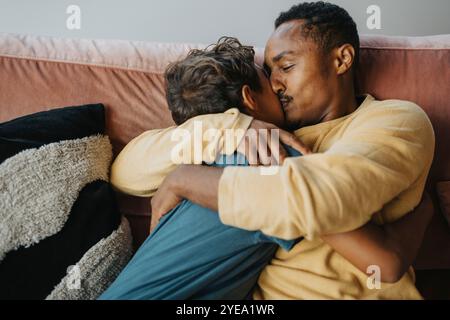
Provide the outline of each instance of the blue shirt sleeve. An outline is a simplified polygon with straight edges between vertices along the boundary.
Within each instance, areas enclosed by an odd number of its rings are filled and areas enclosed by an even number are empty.
[[[218,167],[235,166],[248,166],[249,164],[247,160],[243,154],[237,152],[232,155],[220,155],[213,164],[207,164]],[[287,251],[293,248],[297,243],[304,238],[300,238],[291,240],[285,240],[263,234],[261,231],[254,232],[255,238],[254,236],[255,243],[259,243],[270,242],[278,244],[282,248]],[[292,157],[302,156],[302,154],[296,150],[283,144],[289,156]]]

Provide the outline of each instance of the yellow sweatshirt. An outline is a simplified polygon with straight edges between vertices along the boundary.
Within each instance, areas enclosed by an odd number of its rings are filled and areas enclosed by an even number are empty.
[[[421,108],[412,103],[398,100],[377,101],[369,95],[354,113],[332,121],[300,129],[294,133],[313,150],[315,154],[286,160],[275,175],[262,175],[257,167],[226,167],[219,183],[219,216],[225,224],[249,230],[262,230],[265,234],[285,239],[307,237],[289,252],[279,249],[271,263],[261,273],[254,299],[421,299],[420,295],[414,285],[414,274],[412,269],[396,284],[382,284],[380,289],[371,289],[369,277],[351,264],[318,238],[318,235],[352,230],[363,225],[372,219],[380,224],[395,221],[410,211],[419,203],[434,153],[434,134],[430,121]],[[173,127],[165,130],[155,130],[147,132],[133,140],[122,152],[113,164],[111,181],[116,188],[137,195],[150,195],[163,179],[155,171],[161,169],[166,174],[176,166],[166,156],[177,142],[171,140]],[[206,128],[247,128],[250,122],[248,117],[233,109],[224,114],[198,117]],[[149,178],[153,181],[139,184],[141,176]],[[218,148],[214,151],[231,151]],[[188,121],[184,127],[193,126]],[[236,135],[238,141],[243,136]]]

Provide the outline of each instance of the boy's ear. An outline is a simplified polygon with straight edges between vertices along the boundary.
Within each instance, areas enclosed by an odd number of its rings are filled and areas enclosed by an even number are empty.
[[[243,103],[244,108],[248,109],[250,112],[255,110],[256,108],[256,101],[253,95],[253,91],[251,89],[248,85],[244,85],[241,91]]]

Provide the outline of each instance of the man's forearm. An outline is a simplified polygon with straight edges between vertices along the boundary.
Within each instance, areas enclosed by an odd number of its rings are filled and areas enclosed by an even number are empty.
[[[373,265],[378,265],[382,271],[382,281],[389,282],[397,282],[404,274],[413,263],[417,256],[427,227],[432,217],[433,211],[433,206],[431,198],[426,192],[419,206],[410,213],[395,222],[381,226],[369,223],[359,229],[344,233],[325,235],[321,238],[360,270],[366,272],[368,266]]]
[[[434,213],[433,203],[429,194],[425,192],[422,200],[418,207],[401,219],[390,224],[386,224],[384,228],[388,245],[392,248],[396,249],[402,257],[406,268],[412,265],[418,254],[426,231]]]
[[[183,165],[178,168],[174,174],[177,176],[173,180],[173,190],[179,197],[187,199],[197,204],[215,211],[218,211],[218,187],[220,178],[223,172],[222,168],[193,165]]]

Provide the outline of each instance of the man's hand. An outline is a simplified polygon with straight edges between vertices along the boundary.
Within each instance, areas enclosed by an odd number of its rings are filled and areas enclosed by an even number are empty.
[[[305,155],[311,153],[311,150],[293,134],[287,131],[281,129],[272,124],[262,121],[254,119],[251,124],[237,149],[241,154],[245,155],[250,165],[254,166],[261,165],[281,165],[288,155],[284,147],[279,143],[275,144],[271,143],[271,137],[279,138],[280,142],[293,148]]]
[[[161,217],[177,206],[183,199],[187,199],[197,204],[210,209],[214,211],[218,211],[218,187],[220,178],[223,172],[223,168],[210,167],[199,165],[179,165],[172,173],[167,176],[151,200],[152,214],[150,232],[154,229],[158,223]]]
[[[164,215],[177,206],[183,199],[176,194],[175,190],[176,184],[175,186],[177,170],[176,170],[168,175],[160,186],[156,193],[154,195],[151,201],[151,206],[152,212],[151,217],[150,234],[154,229],[163,215]]]

